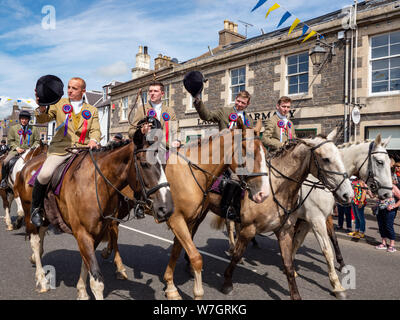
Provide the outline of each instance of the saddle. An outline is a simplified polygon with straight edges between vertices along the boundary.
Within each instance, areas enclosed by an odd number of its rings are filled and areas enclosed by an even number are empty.
[[[56,201],[56,196],[59,196],[62,184],[66,173],[77,156],[79,154],[73,154],[73,156],[65,161],[55,170],[49,183],[47,187],[46,196],[44,202],[44,206],[46,218],[58,231],[70,234],[72,234],[72,231],[64,221],[62,217]],[[33,186],[36,179],[42,168],[41,166],[37,171],[32,177],[29,181],[29,185]]]

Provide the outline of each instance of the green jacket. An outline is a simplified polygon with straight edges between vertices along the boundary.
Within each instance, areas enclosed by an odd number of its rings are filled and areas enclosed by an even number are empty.
[[[229,128],[230,121],[229,118],[230,114],[235,113],[234,107],[226,107],[220,108],[215,111],[211,111],[205,107],[204,103],[200,100],[194,100],[193,104],[202,120],[217,123],[220,131]],[[249,120],[249,126],[254,126],[254,123],[250,116],[246,117],[246,111],[244,111],[245,116],[246,120]]]
[[[18,147],[26,150],[30,148],[35,148],[39,145],[40,139],[39,134],[39,130],[35,127],[31,125],[27,125],[27,134],[24,136],[22,133],[23,130],[21,125],[20,124],[12,126],[9,130],[7,138],[9,147],[11,151],[15,151]],[[22,145],[21,142],[21,136],[22,138]],[[29,145],[27,144],[29,140]],[[30,136],[28,133],[31,133]]]
[[[289,119],[287,131],[284,127],[281,134],[281,129],[278,124],[280,118],[275,113],[271,118],[267,120],[265,127],[265,132],[264,130],[262,141],[265,147],[270,151],[274,151],[282,147],[285,142],[290,139],[290,132],[293,140],[295,137],[295,130],[292,122]],[[282,135],[282,140],[281,138]]]

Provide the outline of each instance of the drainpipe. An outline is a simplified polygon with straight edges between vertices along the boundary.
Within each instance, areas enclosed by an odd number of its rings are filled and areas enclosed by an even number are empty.
[[[348,107],[349,113],[348,121],[349,139],[349,143],[352,139],[351,138],[351,107],[353,104],[353,57],[353,47],[354,49],[353,41],[354,33],[352,29],[351,31],[350,51],[350,68],[349,87],[349,109]]]
[[[354,3],[355,7],[354,12],[354,18],[355,38],[355,55],[354,53],[355,59],[355,65],[354,76],[355,80],[354,97],[354,103],[356,106],[357,102],[357,93],[358,85],[357,86],[358,79],[357,74],[357,70],[358,62],[357,64],[358,56],[357,52],[358,46],[358,28],[356,22],[357,24],[357,0],[355,0]],[[357,131],[358,124],[357,126],[355,123],[354,128],[354,141],[356,141]]]
[[[349,105],[349,46],[350,40],[348,39],[347,32],[345,32],[345,76],[344,103],[344,142],[348,142],[349,140],[349,134],[348,129],[349,131],[348,121],[349,115],[348,111]]]

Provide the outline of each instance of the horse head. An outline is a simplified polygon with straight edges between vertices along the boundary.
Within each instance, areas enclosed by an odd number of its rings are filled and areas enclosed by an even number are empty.
[[[142,196],[141,200],[145,201],[147,207],[152,210],[155,219],[159,222],[163,222],[167,220],[174,211],[174,207],[169,185],[160,159],[155,145],[150,145],[143,136],[142,141],[135,141],[139,144],[134,149],[134,157],[136,182],[131,185],[132,188],[136,193],[140,192]]]
[[[333,142],[337,134],[337,129],[335,129],[328,135],[327,139],[321,136],[311,139],[303,139],[303,142],[311,149],[310,172],[324,184],[335,196],[340,203],[350,203],[354,196],[354,192],[344,166],[339,150]]]
[[[270,187],[267,175],[267,171],[265,153],[265,149],[260,138],[261,124],[261,120],[258,121],[255,128],[246,127],[243,123],[242,119],[239,117],[237,124],[237,129],[232,130],[234,145],[234,151],[232,163],[230,167],[239,177],[243,186],[248,190],[250,199],[257,203],[261,203],[270,195]]]

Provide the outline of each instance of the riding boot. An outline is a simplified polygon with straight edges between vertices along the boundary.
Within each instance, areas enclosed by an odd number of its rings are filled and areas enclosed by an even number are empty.
[[[36,227],[40,227],[43,224],[44,220],[43,202],[46,194],[47,186],[48,185],[43,185],[39,183],[37,179],[36,179],[32,193],[31,214],[31,221]]]
[[[0,188],[3,189],[7,189],[8,187],[7,181],[8,177],[8,167],[9,169],[8,163],[6,164],[3,163],[2,165],[2,169],[1,171],[2,175],[2,179],[0,184]]]
[[[239,184],[235,181],[230,180],[226,185],[222,193],[222,197],[220,205],[222,215],[230,220],[236,221],[240,221],[240,203],[239,206],[239,211],[237,204],[234,203],[237,202],[237,198],[239,197],[239,204],[240,200],[241,189]]]

